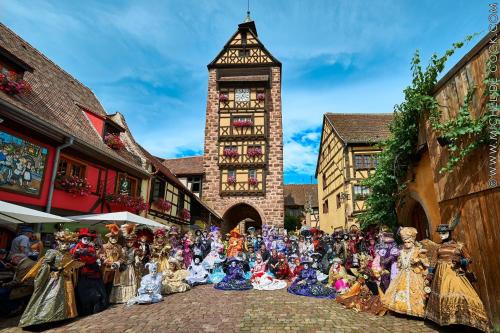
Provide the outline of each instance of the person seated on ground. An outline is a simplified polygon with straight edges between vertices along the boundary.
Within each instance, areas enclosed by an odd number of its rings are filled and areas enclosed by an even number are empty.
[[[209,272],[206,270],[202,264],[202,257],[200,256],[195,256],[194,255],[193,260],[188,268],[189,274],[189,275],[186,279],[186,280],[191,287],[208,283]]]
[[[127,305],[130,306],[136,304],[148,304],[160,302],[164,299],[161,293],[162,289],[162,273],[158,273],[157,268],[157,264],[154,262],[145,263],[145,267],[149,270],[149,273],[142,277],[138,291],[138,295],[127,302]]]
[[[303,258],[301,261],[303,268],[288,289],[288,292],[297,295],[302,296],[306,296],[320,298],[335,298],[336,294],[334,289],[325,286],[317,280],[316,274],[316,270],[311,267],[312,260],[308,258]]]
[[[281,281],[272,277],[266,273],[266,263],[262,259],[261,255],[257,253],[255,265],[252,269],[252,274],[250,279],[254,289],[259,290],[276,290],[285,288],[287,284],[286,281]]]
[[[276,249],[272,249],[270,258],[269,258],[267,262],[268,269],[275,277],[278,270],[279,259],[277,250]]]
[[[287,280],[292,278],[292,273],[289,266],[287,259],[284,253],[279,253],[278,257],[279,261],[277,266],[277,270],[275,275],[277,279],[283,280]]]
[[[245,273],[242,267],[241,259],[237,257],[232,258],[228,259],[229,266],[227,269],[227,273],[220,283],[215,284],[214,288],[221,290],[248,290],[253,288],[251,282],[245,278]]]
[[[23,254],[17,254],[12,256],[10,264],[14,267],[14,274],[11,281],[0,283],[0,314],[5,315],[13,315],[19,313],[25,306],[33,292],[33,279],[22,280],[26,275],[36,263],[36,262],[30,259]]]

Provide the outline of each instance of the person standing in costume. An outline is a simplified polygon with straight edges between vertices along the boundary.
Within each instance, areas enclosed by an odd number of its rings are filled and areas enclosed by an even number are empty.
[[[334,289],[326,287],[319,282],[316,277],[316,272],[311,266],[312,260],[308,258],[303,258],[301,261],[302,268],[295,279],[291,285],[288,289],[288,292],[297,295],[302,296],[306,296],[320,298],[329,298],[333,299],[336,295]]]
[[[429,270],[433,276],[431,290],[425,313],[425,317],[437,323],[442,326],[454,324],[460,324],[476,328],[485,331],[489,331],[490,327],[485,308],[481,300],[466,276],[467,268],[471,261],[463,243],[457,242],[451,238],[452,232],[461,219],[457,215],[450,225],[446,224],[442,224],[436,227],[442,241],[436,252],[437,260],[432,260],[432,262],[437,262],[435,268]]]
[[[183,255],[184,265],[185,267],[189,267],[191,263],[193,258],[193,254],[192,250],[194,243],[193,241],[191,232],[189,231],[184,235],[183,240]]]
[[[228,246],[226,254],[228,258],[232,257],[236,257],[243,249],[243,239],[240,234],[236,229],[231,230],[230,235]]]
[[[135,259],[136,279],[139,286],[139,284],[141,279],[144,275],[148,274],[148,269],[144,266],[150,261],[151,255],[151,242],[153,238],[153,233],[147,228],[141,228],[137,233],[137,237],[138,241],[136,247],[136,261]]]
[[[34,291],[32,296],[19,322],[19,327],[24,327],[59,321],[76,317],[78,314],[75,300],[74,285],[79,267],[83,266],[84,264],[73,259],[72,255],[68,253],[69,245],[78,239],[76,234],[67,230],[54,233],[57,244],[57,249],[49,249],[44,256],[23,278],[25,280],[35,276]]]
[[[248,290],[254,288],[249,280],[245,279],[245,273],[242,267],[242,263],[238,257],[234,257],[227,260],[230,267],[227,268],[227,273],[220,283],[215,284],[214,288],[221,290]]]
[[[100,312],[107,308],[108,304],[107,296],[99,267],[97,263],[97,255],[94,246],[90,243],[96,235],[89,232],[88,228],[81,228],[79,232],[79,242],[70,251],[74,258],[86,264],[80,269],[76,291],[78,313],[83,316]]]
[[[122,263],[118,272],[115,273],[118,277],[112,288],[110,298],[110,303],[125,303],[130,299],[136,296],[138,283],[136,279],[135,268],[134,268],[136,252],[135,246],[136,237],[135,230],[136,224],[124,224],[121,229],[123,234],[124,245],[122,249]]]
[[[106,289],[107,294],[110,295],[113,286],[119,284],[119,268],[123,262],[122,253],[122,246],[118,244],[120,233],[120,228],[115,224],[107,224],[106,227],[110,231],[105,235],[108,239],[108,242],[104,244],[99,252],[99,257],[102,264],[102,269],[103,279]]]

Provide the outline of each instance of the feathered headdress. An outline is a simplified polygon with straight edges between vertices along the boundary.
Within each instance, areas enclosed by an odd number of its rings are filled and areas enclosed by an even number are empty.
[[[108,224],[104,226],[110,231],[105,236],[109,238],[110,237],[116,237],[119,235],[120,229],[118,225],[116,224]]]
[[[458,214],[456,214],[448,224],[442,224],[438,225],[437,230],[437,232],[449,232],[453,231],[460,221],[460,215]]]
[[[130,224],[124,224],[122,227],[123,235],[126,240],[133,240],[137,237],[135,233],[136,225],[137,224],[128,223]]]

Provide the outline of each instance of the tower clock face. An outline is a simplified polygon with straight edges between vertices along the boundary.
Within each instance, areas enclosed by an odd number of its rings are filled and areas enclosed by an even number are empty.
[[[238,102],[248,102],[250,99],[250,89],[236,89],[235,92],[235,101]]]

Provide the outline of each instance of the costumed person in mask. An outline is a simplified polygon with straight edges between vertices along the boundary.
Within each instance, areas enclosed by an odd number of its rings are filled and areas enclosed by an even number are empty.
[[[337,257],[332,260],[332,265],[330,268],[328,280],[328,285],[334,287],[338,294],[342,294],[348,290],[350,286],[350,284],[355,278],[349,275],[348,275],[345,269],[342,264],[342,260]]]
[[[68,253],[69,245],[77,241],[78,237],[76,233],[65,230],[55,233],[55,239],[57,243],[57,249],[49,249],[43,258],[24,276],[24,280],[35,277],[34,288],[33,294],[19,322],[19,327],[24,327],[59,321],[71,318],[78,316],[74,291],[74,282],[77,278],[78,268],[82,267],[84,264],[74,259],[72,255]]]
[[[423,317],[425,313],[425,306],[426,294],[424,290],[429,262],[425,251],[416,240],[417,230],[411,227],[403,227],[398,231],[403,242],[403,247],[400,252],[398,260],[398,266],[399,272],[391,282],[384,295],[381,296],[382,303],[390,310],[395,312],[418,317]]]
[[[452,232],[461,219],[457,215],[450,224],[442,224],[437,227],[437,231],[442,241],[436,252],[437,260],[431,260],[436,263],[436,267],[429,270],[433,276],[431,290],[425,312],[425,317],[443,326],[454,324],[459,324],[476,328],[483,331],[490,331],[490,326],[484,305],[473,287],[467,277],[468,273],[467,269],[471,261],[463,243],[457,242],[452,239]]]
[[[313,261],[312,262],[311,267],[316,270],[316,277],[318,281],[322,282],[327,280],[328,279],[328,275],[323,273],[321,263],[321,254],[319,253],[313,253],[311,256]]]
[[[237,230],[236,228],[230,231],[230,236],[227,250],[226,254],[228,258],[235,257],[243,250],[243,239]]]
[[[208,283],[209,273],[203,266],[201,261],[203,257],[199,256],[195,256],[192,262],[188,268],[189,275],[186,279],[186,280],[191,287]]]
[[[157,271],[157,264],[154,262],[150,262],[144,266],[149,270],[149,274],[142,277],[138,291],[138,295],[127,302],[127,305],[130,306],[136,304],[148,304],[161,302],[163,298],[161,291],[162,287],[162,274]]]
[[[293,275],[289,265],[286,257],[284,253],[279,253],[278,256],[279,261],[278,262],[276,273],[275,275],[277,279],[282,280],[287,280],[291,279]]]
[[[124,244],[122,251],[122,263],[118,272],[115,272],[118,276],[117,282],[113,286],[110,297],[110,303],[125,303],[130,299],[136,296],[138,284],[134,267],[136,254],[136,248],[134,247],[136,239],[135,229],[136,225],[134,224],[125,224],[121,227]]]
[[[150,261],[151,255],[151,243],[153,239],[153,234],[151,230],[147,228],[143,228],[137,231],[137,237],[136,256],[136,260],[135,265],[138,285],[141,279],[144,275],[148,274],[148,269],[144,266]]]
[[[215,262],[219,259],[219,255],[220,251],[223,251],[224,247],[222,242],[220,236],[219,228],[212,226],[210,234],[211,240],[210,246],[211,248],[209,253],[203,260],[203,266],[208,270],[212,270],[215,266]]]
[[[288,289],[288,292],[297,295],[302,296],[306,296],[320,298],[328,298],[333,299],[336,295],[334,289],[326,287],[317,280],[316,276],[316,272],[311,266],[312,260],[308,258],[303,258],[301,261],[302,268],[291,285]]]
[[[97,254],[95,249],[91,242],[96,235],[89,232],[88,228],[81,228],[79,231],[79,242],[70,251],[74,258],[86,264],[80,269],[76,291],[78,313],[83,316],[97,313],[106,309],[108,305],[108,301],[106,292],[99,266],[97,263]]]
[[[193,258],[193,255],[192,248],[194,244],[191,231],[189,231],[184,235],[183,240],[183,254],[184,266],[188,268],[191,263]]]
[[[220,283],[215,284],[214,288],[221,290],[248,290],[253,288],[251,282],[245,278],[245,273],[243,269],[241,260],[238,257],[228,258],[228,262],[227,273]]]
[[[107,224],[106,227],[110,232],[105,235],[108,239],[108,242],[104,244],[98,254],[101,264],[102,273],[107,295],[110,295],[113,285],[117,285],[119,282],[119,268],[123,262],[122,253],[122,246],[118,244],[120,233],[120,229],[118,225],[114,224]]]
[[[384,293],[387,289],[391,281],[396,275],[398,270],[397,267],[397,261],[399,254],[399,250],[392,233],[387,231],[382,231],[382,236],[383,245],[381,249],[379,249],[380,260],[380,264],[383,270],[380,277],[380,287]]]
[[[223,266],[226,260],[223,249],[221,249],[219,253],[218,258],[214,263],[214,268],[210,274],[209,277],[209,283],[211,283],[215,284],[220,282],[225,276],[226,275],[223,269]]]
[[[261,255],[257,253],[256,257],[256,261],[255,265],[251,271],[252,273],[250,280],[254,289],[259,290],[276,290],[285,288],[287,285],[286,281],[283,281],[275,279],[266,273],[266,264],[263,260]]]

